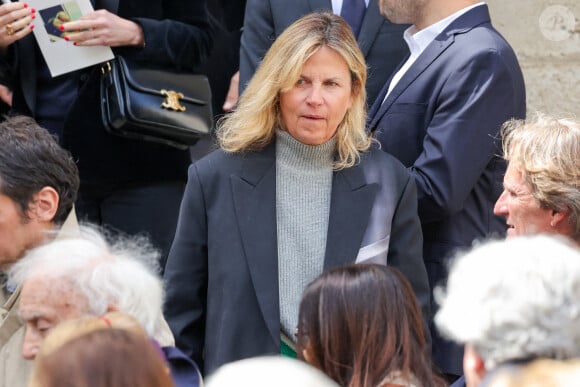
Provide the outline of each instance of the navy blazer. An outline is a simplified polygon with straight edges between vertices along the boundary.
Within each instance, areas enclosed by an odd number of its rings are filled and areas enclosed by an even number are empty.
[[[425,50],[403,76],[382,104],[388,88],[387,82],[378,100],[369,112],[369,129],[375,131],[384,151],[391,153],[407,167],[417,181],[418,207],[424,235],[424,256],[431,286],[439,285],[447,276],[446,260],[456,249],[469,247],[474,240],[505,233],[505,221],[493,214],[494,204],[501,192],[505,164],[497,155],[501,155],[501,146],[498,140],[501,123],[511,118],[524,118],[526,109],[524,81],[517,59],[511,47],[492,26],[487,6],[483,5],[470,10],[450,24]],[[433,346],[435,362],[447,373],[461,374],[461,349],[457,346],[454,354],[434,336]]]
[[[203,364],[206,375],[225,363],[253,356],[280,353],[280,328],[277,249],[275,145],[271,144],[262,151],[243,154],[227,154],[219,149],[191,166],[175,238],[165,269],[167,296],[165,315],[176,339],[176,345],[199,364]],[[328,232],[324,268],[359,262],[389,264],[401,270],[413,285],[424,314],[428,317],[429,291],[427,276],[421,253],[422,239],[417,210],[415,186],[409,174],[397,160],[375,148],[365,153],[358,165],[333,173]]]
[[[454,383],[449,386],[451,387],[466,387],[466,380],[464,375],[463,375],[458,379],[454,382]]]
[[[258,65],[273,42],[287,27],[302,16],[315,11],[327,10],[332,11],[331,0],[248,0],[246,10],[240,53],[240,93],[244,90],[245,86],[255,72]],[[368,8],[365,14],[357,40],[368,66],[368,77],[366,86],[369,105],[373,103],[380,90],[400,62],[408,53],[408,49],[402,37],[406,25],[393,24],[381,16],[377,1],[373,0],[369,2]]]
[[[196,364],[192,360],[176,347],[161,347],[160,350],[161,350],[170,369],[172,379],[176,387],[198,387],[203,386],[201,374]]]

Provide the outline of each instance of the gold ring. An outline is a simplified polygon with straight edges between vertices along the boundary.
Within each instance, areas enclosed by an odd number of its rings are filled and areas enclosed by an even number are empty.
[[[7,24],[5,27],[6,34],[10,36],[11,36],[15,33],[14,28],[11,24]]]

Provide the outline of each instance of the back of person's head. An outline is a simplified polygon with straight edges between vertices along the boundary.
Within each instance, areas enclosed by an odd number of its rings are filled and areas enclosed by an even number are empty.
[[[47,335],[43,341],[39,352],[35,359],[37,360],[52,353],[59,348],[65,343],[75,338],[87,333],[102,329],[113,328],[127,330],[148,339],[148,336],[144,329],[135,318],[127,314],[120,312],[110,312],[100,316],[86,317],[64,320],[58,323]]]
[[[110,328],[102,328],[85,333],[66,341],[52,351],[37,358],[29,387],[121,387],[125,386],[152,387],[170,387],[174,386],[168,369],[162,357],[148,339],[142,335],[124,329]]]
[[[483,362],[487,372],[503,363],[527,361],[536,358],[566,359],[580,356],[580,251],[560,238],[544,236],[519,237],[504,241],[492,241],[479,245],[456,259],[451,267],[446,289],[437,288],[434,295],[441,306],[434,320],[442,334],[459,343],[467,344]]]
[[[568,221],[572,229],[572,237],[580,243],[580,121],[567,118],[558,118],[544,114],[538,113],[533,118],[526,120],[513,120],[506,122],[502,128],[502,134],[504,157],[522,173],[523,180],[531,187],[532,195],[540,204],[543,208],[568,213]]]
[[[428,358],[420,311],[413,290],[407,279],[394,268],[380,265],[365,265],[361,264],[335,268],[325,272],[307,286],[304,292],[300,306],[298,332],[298,354],[328,375],[340,385],[353,387],[378,386],[390,378],[407,380],[407,382],[418,381],[421,386],[428,387],[439,382],[432,373]]]
[[[508,366],[500,367],[482,381],[481,387],[568,387],[578,385],[580,380],[580,360],[576,359],[568,360],[562,360],[540,359],[524,365]]]
[[[27,255],[13,266],[9,273],[9,284],[15,287],[20,286],[30,279],[39,278],[50,281],[51,286],[68,286],[71,290],[71,299],[82,295],[88,303],[89,315],[100,316],[109,311],[119,310],[136,318],[150,336],[157,338],[162,334],[164,327],[162,312],[163,291],[162,282],[155,270],[158,254],[144,238],[125,238],[109,244],[101,233],[94,228],[82,227],[80,231],[80,237],[56,240],[30,251]]]
[[[301,361],[289,358],[277,356],[265,356],[236,361],[225,365],[217,369],[213,374],[208,377],[206,387],[228,387],[232,386],[245,387],[269,387],[273,386],[282,387],[338,387],[338,385],[317,369]]]
[[[56,224],[62,224],[70,211],[76,199],[79,183],[78,169],[69,152],[60,147],[54,137],[45,129],[41,127],[31,118],[23,116],[13,116],[0,123],[0,193],[7,196],[19,205],[25,219],[34,195],[45,187],[51,187],[59,194],[58,206],[52,222]]]

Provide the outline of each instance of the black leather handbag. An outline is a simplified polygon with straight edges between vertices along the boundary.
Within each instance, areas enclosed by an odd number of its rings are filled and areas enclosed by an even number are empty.
[[[183,149],[196,143],[199,138],[210,133],[213,122],[213,117],[211,105],[211,89],[206,75],[181,72],[164,69],[148,68],[117,55],[115,59],[102,65],[101,92],[101,107],[103,124],[110,133],[129,138],[155,142]]]

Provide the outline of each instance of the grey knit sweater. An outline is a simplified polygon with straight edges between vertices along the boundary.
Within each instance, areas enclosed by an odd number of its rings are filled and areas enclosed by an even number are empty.
[[[336,141],[334,137],[326,143],[316,146],[311,146],[303,144],[284,131],[278,131],[276,138],[276,208],[277,224],[279,295],[281,326],[284,333],[294,340],[297,326],[299,303],[305,286],[323,271],[329,217],[332,175]]]

